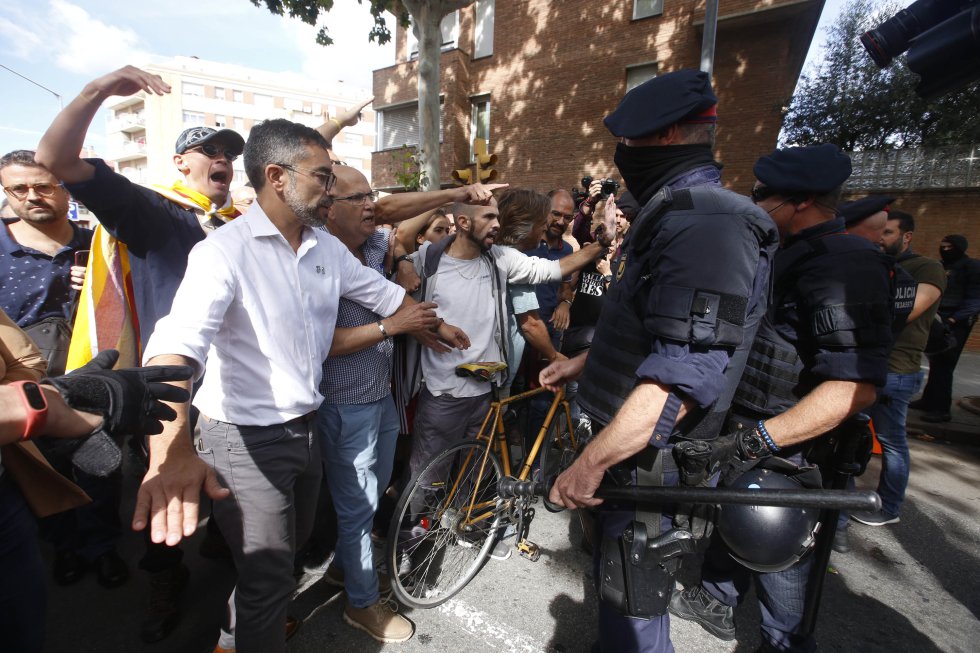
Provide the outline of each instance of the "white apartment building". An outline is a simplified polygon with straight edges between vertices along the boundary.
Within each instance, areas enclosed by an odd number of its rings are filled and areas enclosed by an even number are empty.
[[[297,74],[275,73],[181,56],[159,63],[142,65],[143,69],[159,75],[171,86],[171,94],[159,96],[141,92],[133,96],[111,98],[105,105],[108,111],[105,158],[123,174],[138,183],[168,183],[179,176],[173,165],[174,144],[179,134],[188,127],[200,125],[234,129],[247,139],[253,125],[266,119],[284,118],[316,128],[343,109],[370,97],[371,91],[340,82],[326,83],[306,79]],[[371,154],[375,148],[375,113],[368,107],[357,125],[346,128],[334,139],[334,150],[340,159],[363,172],[371,180]],[[242,157],[234,162],[235,177],[233,189],[247,182]]]

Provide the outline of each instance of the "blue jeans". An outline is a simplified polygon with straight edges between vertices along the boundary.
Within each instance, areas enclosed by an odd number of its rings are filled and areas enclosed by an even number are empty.
[[[910,400],[921,388],[925,373],[920,371],[912,374],[889,373],[886,384],[879,392],[877,402],[869,411],[873,421],[877,437],[882,449],[882,467],[877,491],[882,500],[883,511],[889,515],[898,516],[904,498],[909,476],[910,458],[906,432],[907,411]]]
[[[398,417],[393,399],[389,396],[374,403],[355,405],[322,404],[318,412],[318,424],[324,468],[338,520],[338,537],[334,562],[344,571],[344,581],[349,604],[356,608],[364,608],[378,601],[379,594],[370,536],[380,494],[386,489],[390,479],[399,427]]]
[[[44,568],[37,539],[37,528],[35,520],[20,491],[6,472],[0,478],[0,632],[3,643],[2,650],[12,653],[38,653],[42,650],[45,636],[47,593]]]

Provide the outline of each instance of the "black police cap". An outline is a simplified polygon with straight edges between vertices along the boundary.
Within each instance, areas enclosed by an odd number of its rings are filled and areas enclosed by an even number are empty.
[[[695,117],[717,104],[717,98],[712,89],[709,76],[705,72],[690,70],[680,70],[655,77],[628,91],[615,110],[604,119],[604,124],[614,136],[626,138],[640,138],[653,134],[685,119]]]
[[[838,212],[845,220],[846,225],[851,225],[859,222],[875,214],[885,210],[896,198],[892,196],[877,195],[873,195],[857,200],[843,203],[838,206]]]
[[[842,185],[852,175],[851,159],[836,146],[831,144],[780,149],[758,159],[753,169],[756,178],[766,186],[783,191],[794,191],[817,194],[827,193]]]

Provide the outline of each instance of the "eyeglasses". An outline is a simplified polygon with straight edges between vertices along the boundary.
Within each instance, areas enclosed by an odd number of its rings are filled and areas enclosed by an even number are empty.
[[[778,191],[770,187],[760,185],[752,188],[751,193],[751,198],[753,202],[757,204],[765,200],[778,194]]]
[[[574,214],[568,214],[555,210],[551,210],[550,213],[553,217],[557,218],[561,218],[567,221],[574,219]]]
[[[43,183],[37,184],[20,184],[13,186],[3,186],[5,192],[20,201],[25,200],[32,189],[38,196],[47,198],[52,197],[61,186],[61,184]]]
[[[275,163],[273,164],[288,170],[316,179],[323,187],[326,192],[329,192],[333,187],[336,181],[336,177],[332,171],[314,170],[308,170],[287,164],[283,163]]]
[[[361,206],[369,201],[372,203],[376,202],[378,198],[378,191],[372,191],[369,193],[359,193],[344,197],[340,197],[334,198],[334,201],[342,201],[347,202],[354,206]]]
[[[223,156],[230,162],[234,162],[241,153],[239,152],[234,152],[228,149],[218,147],[210,143],[206,143],[201,145],[190,148],[185,151],[198,151],[208,157],[213,159],[218,157],[219,155]]]

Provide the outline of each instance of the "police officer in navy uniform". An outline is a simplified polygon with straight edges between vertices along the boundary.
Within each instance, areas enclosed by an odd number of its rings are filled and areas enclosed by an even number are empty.
[[[753,170],[758,181],[751,198],[775,219],[783,243],[775,259],[773,296],[767,317],[760,326],[733,403],[736,444],[731,467],[737,469],[781,458],[805,469],[804,447],[874,402],[877,388],[885,384],[891,341],[891,262],[874,244],[846,232],[844,220],[835,213],[842,185],[851,173],[850,159],[833,144],[778,150],[758,160]],[[696,622],[721,639],[735,640],[733,609],[754,573],[762,614],[762,651],[810,652],[817,649],[812,636],[799,634],[810,562],[809,556],[777,573],[755,573],[733,560],[717,537],[705,557],[701,585],[673,594],[670,613]]]
[[[612,271],[613,276],[588,355],[550,365],[541,374],[542,383],[551,387],[584,371],[578,397],[582,409],[591,419],[597,435],[553,485],[550,500],[573,509],[601,504],[593,495],[600,482],[678,485],[679,475],[670,450],[677,442],[708,441],[718,436],[754,333],[765,311],[770,272],[778,237],[772,218],[746,198],[721,188],[719,168],[712,155],[717,101],[706,73],[683,70],[656,77],[630,91],[604,123],[619,138],[614,160],[626,184],[642,209],[632,222]],[[689,531],[674,528],[669,515],[643,512],[642,505],[601,505],[598,517],[599,538],[594,558],[599,604],[599,640],[592,650],[671,652],[667,606],[679,558],[658,560],[623,555],[623,542],[669,541],[685,549],[694,543]]]

